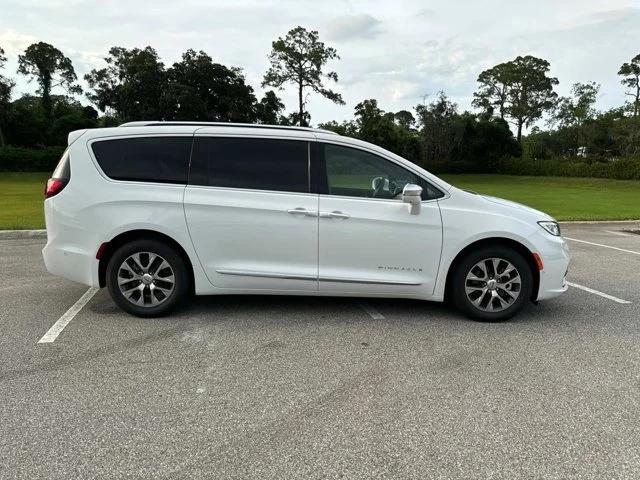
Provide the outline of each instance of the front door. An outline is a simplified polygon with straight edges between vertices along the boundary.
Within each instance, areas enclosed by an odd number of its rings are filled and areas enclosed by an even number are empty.
[[[318,195],[309,193],[309,142],[304,139],[283,139],[264,137],[219,137],[202,135],[196,137],[193,150],[189,183],[185,190],[184,205],[189,232],[199,259],[211,283],[218,288],[249,290],[317,291],[318,217]]]
[[[319,201],[320,226],[319,235],[319,287],[321,292],[341,294],[358,293],[422,296],[430,296],[433,290],[439,266],[442,242],[441,218],[436,198],[440,193],[415,174],[402,166],[371,152],[333,144],[323,144],[320,149],[320,163],[326,171],[326,193],[321,195]],[[419,214],[411,215],[408,204],[401,201],[402,188],[409,182],[423,186],[423,200]]]

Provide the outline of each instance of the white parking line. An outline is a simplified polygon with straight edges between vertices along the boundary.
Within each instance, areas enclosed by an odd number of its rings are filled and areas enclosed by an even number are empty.
[[[565,282],[570,286],[605,298],[621,304],[630,304],[631,302],[626,300],[595,290],[588,287],[570,282]]]
[[[603,230],[604,232],[620,236],[630,237],[631,235],[626,233],[614,231],[608,230]]]
[[[69,323],[91,299],[96,294],[99,289],[95,288],[89,288],[75,303],[75,304],[68,309],[46,333],[37,343],[39,344],[52,343]]]
[[[640,255],[640,252],[630,250],[616,247],[597,243],[581,240],[568,237],[563,237],[567,240],[570,240],[576,242],[602,247],[620,251],[633,254]]]
[[[364,311],[369,314],[372,318],[377,320],[384,319],[385,319],[384,315],[383,315],[370,305],[367,303],[361,301],[359,304]]]

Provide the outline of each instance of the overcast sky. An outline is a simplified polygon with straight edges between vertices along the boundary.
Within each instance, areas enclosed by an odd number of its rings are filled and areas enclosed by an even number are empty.
[[[594,80],[602,85],[598,106],[604,109],[624,103],[624,91],[616,74],[620,65],[640,52],[640,0],[428,0],[404,1],[292,0],[272,1],[156,0],[152,1],[0,0],[0,43],[10,60],[3,74],[17,79],[16,93],[32,92],[36,87],[15,75],[17,55],[32,42],[43,41],[53,44],[71,58],[80,78],[93,67],[104,65],[102,60],[111,46],[156,48],[166,65],[173,64],[187,48],[206,51],[218,62],[243,68],[249,83],[260,93],[260,82],[265,71],[272,40],[298,25],[318,30],[322,41],[336,48],[342,59],[329,65],[339,74],[339,83],[333,87],[343,95],[347,105],[338,106],[313,94],[308,100],[313,123],[352,118],[354,104],[366,98],[376,98],[383,109],[389,111],[411,108],[442,89],[464,109],[469,108],[478,75],[482,70],[519,55],[529,54],[542,57],[551,62],[552,72],[559,80],[558,92],[565,95],[573,82]],[[288,112],[296,109],[296,98],[292,88],[280,92]]]

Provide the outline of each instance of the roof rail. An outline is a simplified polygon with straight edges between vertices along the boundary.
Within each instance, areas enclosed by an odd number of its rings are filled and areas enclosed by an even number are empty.
[[[308,127],[294,126],[269,125],[263,124],[238,123],[222,122],[199,122],[177,121],[134,121],[121,124],[119,127],[130,127],[153,126],[199,126],[203,127],[207,126],[226,127],[256,128],[269,129],[292,130],[296,131],[319,132],[337,135],[337,133],[329,130]]]

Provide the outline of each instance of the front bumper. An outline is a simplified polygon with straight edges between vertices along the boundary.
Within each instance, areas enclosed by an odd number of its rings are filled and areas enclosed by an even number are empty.
[[[542,271],[540,271],[540,280],[538,294],[536,300],[543,300],[553,298],[558,296],[565,292],[568,288],[566,281],[566,277],[571,257],[567,242],[561,237],[550,239],[545,243],[545,247],[539,252],[543,261],[544,266]]]

